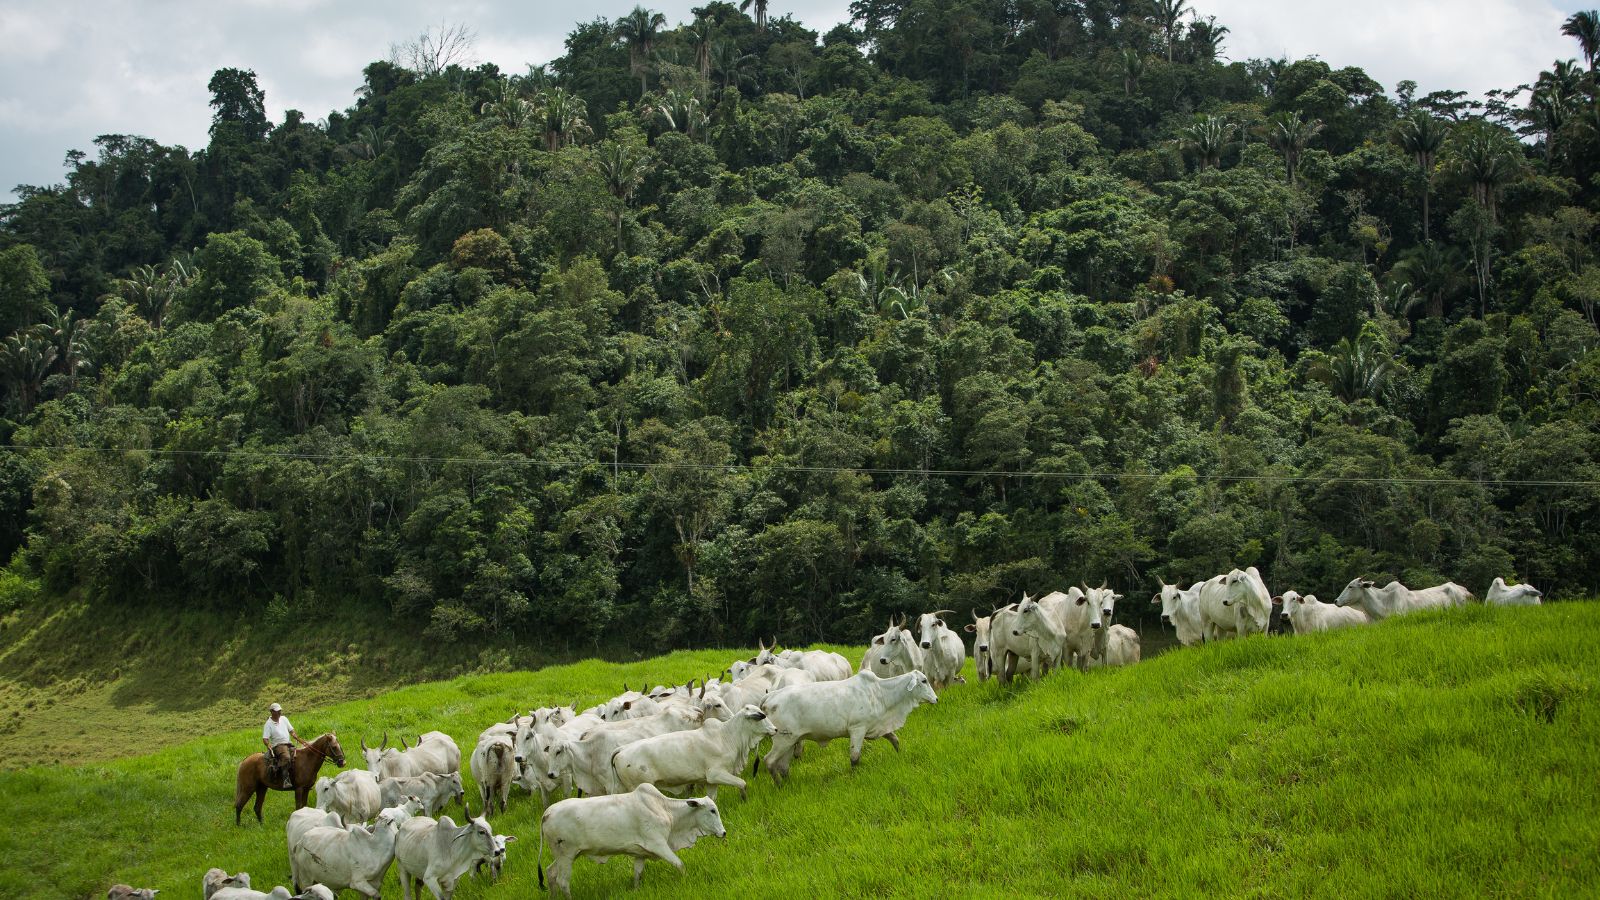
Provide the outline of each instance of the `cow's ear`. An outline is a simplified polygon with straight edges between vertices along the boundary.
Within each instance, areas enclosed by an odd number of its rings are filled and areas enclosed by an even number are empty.
[[[976,631],[975,625],[969,624],[963,627],[965,632],[971,633],[975,633]]]
[[[509,844],[517,841],[519,839],[514,835],[508,835],[504,837],[504,843]]]
[[[688,805],[692,808],[699,808],[701,804],[696,798],[687,800]]]

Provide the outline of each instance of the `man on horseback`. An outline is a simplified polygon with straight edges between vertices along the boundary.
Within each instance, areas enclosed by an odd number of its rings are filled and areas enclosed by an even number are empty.
[[[308,746],[295,730],[286,716],[283,717],[281,705],[275,702],[269,706],[269,717],[263,726],[262,740],[267,749],[267,758],[269,765],[269,779],[275,773],[281,776],[283,790],[290,790],[294,788],[292,781],[292,769],[293,749],[291,739],[303,747]]]

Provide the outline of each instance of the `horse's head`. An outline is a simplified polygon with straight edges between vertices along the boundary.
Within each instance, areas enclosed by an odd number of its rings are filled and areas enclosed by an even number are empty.
[[[329,731],[315,742],[316,745],[323,745],[323,752],[334,761],[338,767],[343,768],[346,764],[346,759],[335,733]]]

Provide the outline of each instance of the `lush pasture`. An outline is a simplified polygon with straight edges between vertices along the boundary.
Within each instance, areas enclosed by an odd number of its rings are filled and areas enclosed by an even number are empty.
[[[986,895],[1191,896],[1195,894],[1368,896],[1581,895],[1600,889],[1600,801],[1594,788],[1600,739],[1595,660],[1600,658],[1600,605],[1571,604],[1512,610],[1478,608],[1393,620],[1368,629],[1303,638],[1262,638],[1174,652],[1121,672],[1062,673],[1037,686],[957,685],[903,728],[903,754],[872,742],[858,771],[850,772],[843,743],[809,751],[780,791],[762,774],[747,803],[723,793],[727,841],[708,839],[684,853],[686,874],[651,863],[640,896]],[[116,879],[192,897],[207,866],[250,870],[258,888],[288,878],[282,826],[292,803],[284,793],[269,798],[266,826],[232,824],[234,762],[256,743],[254,729],[194,741],[151,755],[74,768],[45,767],[0,774],[5,829],[0,834],[0,897],[92,897]],[[628,666],[589,662],[537,672],[460,678],[294,715],[302,734],[336,728],[353,759],[358,736],[444,728],[469,752],[480,728],[518,708],[575,699],[585,703],[642,680],[680,679],[721,668],[729,653],[699,651]],[[458,897],[526,897],[536,894],[537,801],[520,794],[496,830],[519,835],[500,885],[465,880]],[[608,896],[627,889],[629,865],[579,862],[574,873],[575,896]],[[393,871],[385,895],[400,896]]]

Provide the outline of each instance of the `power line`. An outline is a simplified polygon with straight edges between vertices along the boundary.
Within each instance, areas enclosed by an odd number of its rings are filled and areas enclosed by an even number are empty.
[[[218,450],[0,444],[0,449],[13,451],[90,452],[165,456],[262,458],[319,462],[348,462],[523,466],[552,469],[605,468],[636,470],[728,471],[821,474],[844,473],[891,476],[905,475],[928,477],[989,477],[1076,480],[1103,480],[1126,479],[1148,480],[1190,478],[1201,481],[1283,483],[1529,487],[1600,487],[1600,480],[1472,479],[1448,477],[1317,476],[1313,475],[1110,472],[1023,471],[865,467],[654,462],[611,462],[595,459],[567,461],[500,457],[470,457],[316,453],[236,449]]]

